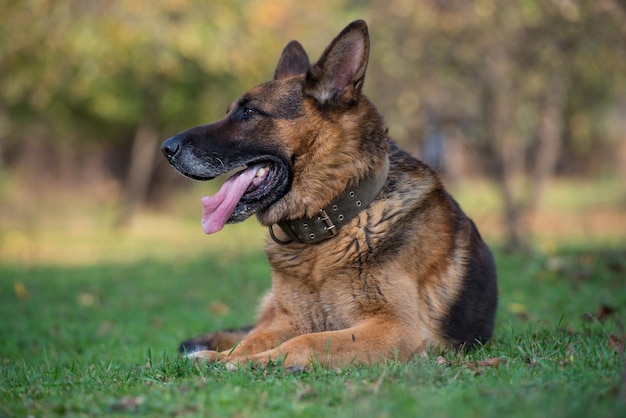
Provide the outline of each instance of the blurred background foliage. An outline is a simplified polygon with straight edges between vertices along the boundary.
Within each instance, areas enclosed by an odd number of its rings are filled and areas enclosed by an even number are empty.
[[[336,33],[352,20],[363,17],[370,25],[372,48],[366,91],[387,119],[391,135],[406,148],[438,169],[452,189],[468,190],[485,181],[494,186],[505,247],[514,250],[530,248],[532,217],[541,210],[555,180],[611,179],[608,193],[620,194],[609,202],[623,205],[626,182],[626,9],[620,0],[334,0],[311,2],[280,0],[65,0],[8,0],[0,3],[0,253],[10,253],[8,231],[23,226],[34,229],[55,219],[42,220],[41,202],[47,197],[73,205],[45,211],[50,217],[85,209],[76,199],[116,207],[109,226],[127,226],[139,208],[166,208],[175,190],[193,187],[170,169],[158,150],[163,139],[186,128],[220,118],[231,101],[248,88],[270,78],[282,47],[291,39],[299,39],[314,60]],[[626,233],[624,206],[612,210],[612,230]]]

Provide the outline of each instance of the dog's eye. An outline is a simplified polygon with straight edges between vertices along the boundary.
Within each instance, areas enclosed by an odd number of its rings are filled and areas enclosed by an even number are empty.
[[[254,109],[248,107],[244,107],[242,111],[243,115],[246,116],[251,116],[257,113]]]
[[[233,115],[234,118],[243,121],[247,120],[257,115],[262,114],[260,111],[246,104],[240,104],[237,108]]]

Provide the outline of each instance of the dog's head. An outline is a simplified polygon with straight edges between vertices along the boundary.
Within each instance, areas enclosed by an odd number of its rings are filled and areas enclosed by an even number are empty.
[[[165,141],[161,149],[172,166],[183,175],[199,180],[209,180],[233,170],[243,169],[227,180],[221,190],[213,198],[203,198],[204,209],[203,220],[205,232],[210,233],[221,229],[225,223],[239,222],[256,213],[261,223],[266,225],[315,213],[343,190],[353,178],[356,182],[376,167],[386,149],[379,144],[367,145],[368,138],[385,135],[380,116],[361,92],[369,55],[369,38],[366,22],[356,21],[346,27],[328,46],[316,64],[310,66],[307,54],[297,41],[290,42],[283,51],[278,63],[273,80],[251,89],[231,104],[225,117],[217,122],[192,128]],[[373,161],[358,157],[368,145],[375,149]]]

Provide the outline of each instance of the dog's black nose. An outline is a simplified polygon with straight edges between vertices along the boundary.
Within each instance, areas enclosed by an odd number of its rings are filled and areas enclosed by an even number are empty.
[[[178,136],[174,136],[164,141],[161,148],[164,155],[169,158],[173,157],[177,154],[181,147],[181,141]]]

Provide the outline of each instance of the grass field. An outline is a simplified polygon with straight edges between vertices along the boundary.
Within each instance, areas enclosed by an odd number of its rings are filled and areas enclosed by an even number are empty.
[[[196,211],[172,207],[167,216],[146,213],[127,231],[113,231],[106,227],[107,208],[85,217],[62,216],[62,207],[46,206],[46,213],[56,220],[50,225],[34,216],[24,222],[2,225],[0,236],[0,417],[98,416],[177,416],[291,417],[295,416],[370,417],[626,417],[626,372],[624,362],[626,311],[626,248],[618,231],[608,239],[543,239],[535,255],[505,255],[495,249],[500,280],[500,303],[495,338],[485,346],[467,354],[435,353],[406,364],[393,362],[373,367],[358,366],[327,370],[315,366],[309,371],[290,373],[278,367],[229,371],[219,365],[197,364],[178,357],[176,350],[179,340],[208,330],[249,324],[254,318],[258,296],[269,287],[269,269],[260,248],[264,231],[252,222],[229,227],[220,234],[205,238],[199,231]],[[477,213],[484,222],[489,213]]]

